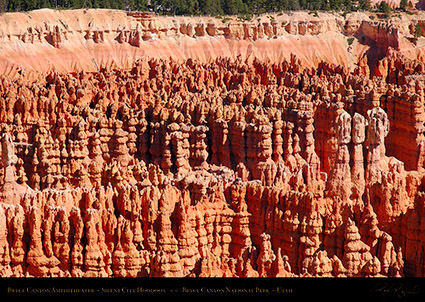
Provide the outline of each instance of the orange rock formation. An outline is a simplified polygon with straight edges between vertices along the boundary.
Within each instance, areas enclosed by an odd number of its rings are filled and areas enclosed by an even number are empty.
[[[389,276],[424,276],[423,255],[425,241],[423,237],[425,201],[424,161],[425,155],[424,64],[419,57],[421,41],[409,42],[405,27],[367,20],[355,15],[344,22],[330,15],[322,21],[303,19],[304,14],[258,23],[231,22],[225,25],[194,18],[157,18],[149,14],[130,14],[119,27],[99,28],[99,24],[119,23],[114,17],[125,12],[81,11],[81,19],[75,19],[74,12],[35,11],[27,14],[34,17],[24,32],[16,33],[26,23],[24,14],[4,14],[4,18],[1,66],[5,72],[0,79],[1,166],[0,179],[0,276],[123,277],[149,276],[168,277],[196,276],[200,277]],[[59,14],[70,19],[58,19],[61,25],[34,26],[40,19]],[[286,43],[306,51],[299,54],[273,51]],[[332,56],[338,49],[333,43],[342,39],[346,42],[342,56]],[[32,49],[45,49],[48,55],[33,61]],[[86,50],[99,57],[110,56],[102,63],[96,59],[90,65]],[[26,56],[11,56],[15,45],[21,45]],[[342,32],[357,39],[349,47]],[[101,23],[84,23],[95,16]],[[135,55],[127,61],[121,59],[131,52]],[[176,55],[169,58],[171,43]],[[9,22],[16,17],[16,29]],[[82,38],[83,44],[71,44]],[[333,30],[337,36],[328,40]]]

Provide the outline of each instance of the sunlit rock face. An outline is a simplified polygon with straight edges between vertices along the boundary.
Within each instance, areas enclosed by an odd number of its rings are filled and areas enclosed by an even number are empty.
[[[149,45],[158,52],[157,56],[146,55],[126,66],[98,66],[98,70],[52,70],[48,68],[28,73],[23,69],[2,75],[0,79],[0,276],[75,277],[282,277],[301,276],[306,277],[425,276],[423,264],[425,193],[424,185],[425,131],[423,62],[403,54],[405,29],[366,20],[338,27],[339,21],[272,22],[253,29],[252,24],[222,28],[216,23],[182,19],[172,39],[190,38],[201,46],[203,37],[223,34],[227,43],[273,43],[273,37],[306,37],[317,42],[329,31],[363,34],[368,45],[355,41],[353,45],[365,49],[355,68],[322,59],[305,65],[306,55],[293,54],[273,61],[265,57],[222,53],[213,58],[163,58],[158,44]],[[150,43],[148,32],[168,41],[170,33],[161,29],[165,21],[148,14],[124,15],[139,26],[137,33],[121,31],[115,43],[140,49]],[[73,37],[71,22],[67,32],[53,26],[50,50],[61,56]],[[111,33],[93,30],[84,34],[99,44],[105,43]],[[383,57],[371,59],[371,45],[386,50]]]

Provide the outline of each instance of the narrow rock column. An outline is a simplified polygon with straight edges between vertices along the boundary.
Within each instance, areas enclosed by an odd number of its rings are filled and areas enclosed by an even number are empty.
[[[347,202],[351,194],[351,173],[349,164],[350,158],[349,150],[347,145],[351,140],[351,117],[348,113],[344,111],[339,116],[337,120],[337,129],[338,147],[334,165],[330,173],[327,185],[327,192],[329,196],[339,197],[343,202]]]

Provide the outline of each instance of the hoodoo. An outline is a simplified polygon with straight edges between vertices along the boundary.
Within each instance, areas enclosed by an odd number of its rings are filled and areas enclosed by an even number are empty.
[[[105,10],[39,10],[26,13],[7,13],[0,16],[0,131],[1,135],[0,188],[0,276],[73,277],[277,277],[304,276],[325,277],[424,276],[425,180],[424,38],[415,36],[415,27],[425,25],[425,13],[405,14],[387,20],[371,19],[369,13],[311,15],[305,12],[286,13],[244,22],[232,16],[225,20],[212,17],[160,17],[153,14]]]

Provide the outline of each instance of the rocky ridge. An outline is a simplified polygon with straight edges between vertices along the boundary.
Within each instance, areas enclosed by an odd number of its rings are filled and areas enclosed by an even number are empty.
[[[410,60],[420,57],[416,51],[424,51],[421,43],[414,45],[412,38],[416,24],[423,24],[425,17],[420,13],[409,15],[405,14],[398,18],[394,17],[386,21],[376,21],[376,17],[363,13],[344,15],[320,13],[316,14],[304,12],[273,14],[254,17],[249,20],[243,20],[235,16],[223,17],[175,17],[157,16],[147,13],[127,12],[103,9],[89,10],[65,10],[59,11],[43,9],[25,13],[10,13],[0,16],[0,38],[2,49],[0,56],[0,71],[4,74],[13,77],[23,73],[33,80],[43,73],[53,71],[63,72],[98,71],[102,67],[130,69],[140,57],[168,59],[172,57],[181,62],[191,58],[204,62],[210,62],[222,57],[233,57],[241,56],[243,60],[256,58],[273,62],[290,61],[290,53],[296,53],[303,67],[316,67],[322,61],[346,67],[351,71],[355,69],[359,61],[372,61],[372,57],[376,57],[380,60],[386,56],[386,49],[390,47],[402,51]],[[373,50],[376,46],[380,50],[377,55]]]
[[[287,61],[271,62],[257,58],[221,57],[209,62],[195,59],[179,60],[145,57],[134,63],[130,69],[101,67],[95,72],[49,72],[32,81],[25,73],[0,77],[0,121],[1,143],[0,186],[0,276],[119,277],[153,276],[158,277],[288,277],[292,276],[315,277],[379,277],[424,276],[423,253],[425,243],[421,235],[425,197],[424,176],[424,62],[410,59],[393,47],[394,30],[389,26],[372,22],[358,27],[371,26],[369,37],[373,41],[373,33],[383,30],[392,34],[378,43],[387,54],[374,65],[360,64],[352,72],[344,66],[322,61],[316,67],[308,67],[293,53]]]

